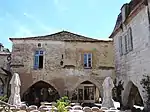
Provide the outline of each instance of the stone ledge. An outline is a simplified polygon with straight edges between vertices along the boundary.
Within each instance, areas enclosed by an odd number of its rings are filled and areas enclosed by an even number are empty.
[[[98,68],[103,70],[107,70],[114,69],[114,67],[103,66],[99,66]]]

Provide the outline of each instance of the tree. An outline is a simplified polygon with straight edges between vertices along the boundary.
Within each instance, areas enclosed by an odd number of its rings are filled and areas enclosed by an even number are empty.
[[[147,106],[145,111],[148,112],[150,111],[150,76],[149,75],[145,75],[142,77],[144,77],[141,81],[141,85],[143,86],[144,90],[143,92],[146,92],[147,96],[147,101],[145,102]]]

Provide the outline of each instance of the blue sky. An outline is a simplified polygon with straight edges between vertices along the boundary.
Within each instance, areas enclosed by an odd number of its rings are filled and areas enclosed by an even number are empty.
[[[10,49],[11,49],[11,41],[8,39],[11,37],[24,37],[51,34],[60,31],[65,30],[83,35],[90,37],[101,39],[107,39],[109,35],[110,35],[114,27],[116,20],[118,14],[119,14],[121,6],[125,3],[131,1],[129,0],[0,0],[1,1],[0,6],[0,43],[3,43],[4,46]]]

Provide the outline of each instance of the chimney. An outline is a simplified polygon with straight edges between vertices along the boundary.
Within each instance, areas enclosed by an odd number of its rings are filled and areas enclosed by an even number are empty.
[[[0,42],[0,51],[3,51],[4,47]]]
[[[128,11],[128,3],[127,3],[123,5],[121,9],[122,21],[122,23],[124,23],[127,17],[128,13],[127,9]]]

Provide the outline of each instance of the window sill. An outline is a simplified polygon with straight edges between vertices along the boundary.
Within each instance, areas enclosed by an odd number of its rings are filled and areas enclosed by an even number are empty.
[[[131,50],[123,54],[120,54],[121,57],[127,55],[133,51],[134,50]]]
[[[43,68],[33,68],[33,70],[43,70]]]
[[[92,67],[84,67],[84,69],[92,69]]]

